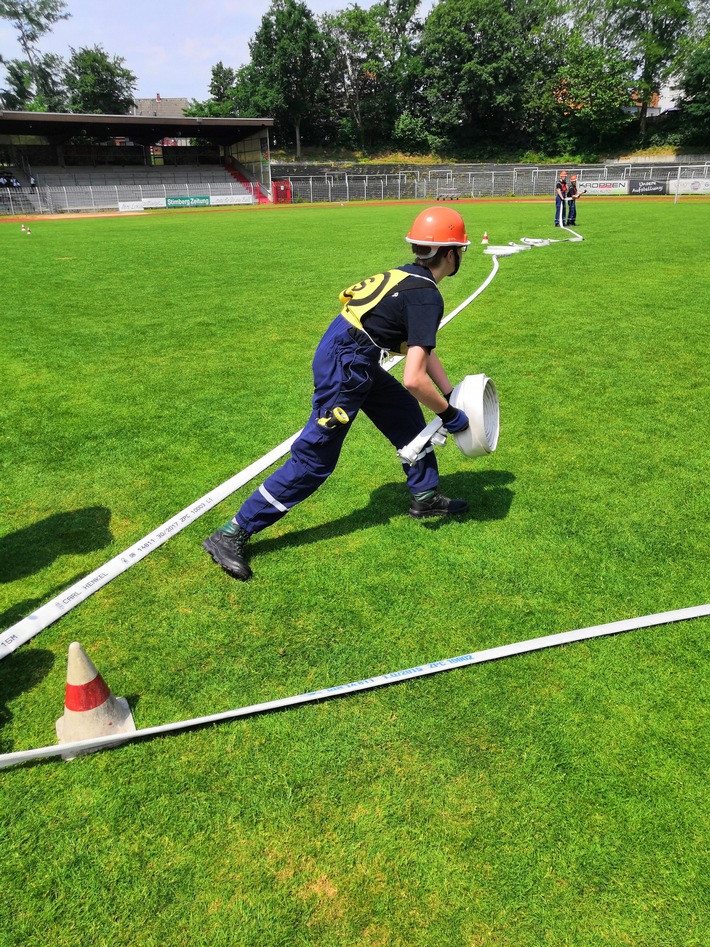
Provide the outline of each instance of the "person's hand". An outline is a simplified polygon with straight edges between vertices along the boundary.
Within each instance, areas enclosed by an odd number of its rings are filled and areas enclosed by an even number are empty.
[[[466,430],[469,426],[469,420],[466,414],[461,409],[455,409],[455,417],[450,421],[445,423],[444,426],[448,433],[451,434],[459,433]]]
[[[442,422],[444,429],[450,434],[459,433],[466,430],[469,426],[469,420],[466,413],[450,404],[446,410],[438,415]]]

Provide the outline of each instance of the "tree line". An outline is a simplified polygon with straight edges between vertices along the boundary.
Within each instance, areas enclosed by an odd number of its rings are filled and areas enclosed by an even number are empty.
[[[273,0],[249,44],[250,62],[237,68],[220,62],[212,67],[208,99],[192,102],[188,114],[205,116],[272,117],[275,143],[301,154],[302,145],[367,150],[394,148],[409,154],[494,154],[502,151],[590,155],[632,144],[654,144],[659,135],[670,143],[710,146],[710,12],[706,0],[438,0],[425,16],[419,16],[420,0],[383,0],[366,10],[355,4],[317,17],[301,0]],[[0,17],[14,23],[25,57],[4,63],[7,75],[6,108],[128,112],[136,79],[119,57],[110,57],[101,47],[72,51],[68,63],[39,53],[38,40],[57,20],[68,16],[64,0],[0,0]],[[678,89],[678,111],[660,124],[648,121],[648,111],[661,88],[670,84]]]
[[[0,89],[0,101],[5,109],[44,112],[62,112],[106,114],[128,114],[132,107],[137,78],[126,66],[123,58],[109,55],[101,45],[70,50],[69,59],[41,51],[40,42],[56,23],[71,17],[63,0],[0,0],[0,20],[9,21],[16,32],[23,56],[13,59],[0,59],[5,71],[5,87]]]

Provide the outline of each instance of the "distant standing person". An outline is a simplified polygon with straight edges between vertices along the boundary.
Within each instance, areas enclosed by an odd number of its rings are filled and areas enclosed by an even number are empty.
[[[566,170],[561,170],[559,179],[556,184],[555,191],[556,204],[555,211],[555,226],[564,226],[567,222],[567,204],[566,200],[568,188]]]
[[[576,200],[580,193],[577,186],[577,176],[572,174],[567,192],[567,225],[576,225]]]

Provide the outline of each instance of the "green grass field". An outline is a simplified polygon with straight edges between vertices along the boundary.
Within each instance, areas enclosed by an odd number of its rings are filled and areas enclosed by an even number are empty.
[[[0,947],[107,945],[238,947],[561,947],[700,947],[710,942],[708,874],[708,618],[565,646],[305,707],[133,744],[68,763],[53,760],[2,771]],[[395,453],[363,416],[353,428],[335,474],[318,494],[251,543],[252,583],[234,583],[200,549],[202,538],[231,516],[258,481],[241,490],[0,663],[0,752],[52,745],[63,706],[68,644],[80,640],[115,694],[128,697],[139,729],[293,695],[501,644],[709,602],[710,322],[708,318],[710,203],[648,200],[579,202],[581,242],[558,244],[505,258],[490,288],[441,331],[438,351],[452,379],[483,371],[495,381],[501,400],[501,438],[495,454],[471,461],[450,445],[438,451],[444,493],[468,498],[472,512],[457,522],[421,523],[407,518],[408,494]],[[403,236],[420,207],[321,205],[94,219],[35,220],[28,238],[15,220],[0,222],[3,312],[0,327],[0,628],[7,628],[297,431],[307,418],[311,390],[310,359],[345,285],[408,260]],[[492,268],[479,243],[485,229],[492,243],[555,235],[551,203],[460,203],[473,243],[458,276],[442,285],[449,312],[480,285]]]

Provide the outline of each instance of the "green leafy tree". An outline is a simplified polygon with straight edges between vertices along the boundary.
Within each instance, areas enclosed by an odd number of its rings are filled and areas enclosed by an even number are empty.
[[[101,114],[128,114],[132,108],[137,78],[124,64],[122,57],[111,57],[99,44],[91,48],[70,49],[71,55],[65,70],[65,83],[68,94],[68,107],[71,112]]]
[[[566,45],[566,61],[548,82],[547,95],[556,130],[562,139],[574,144],[577,150],[593,147],[598,148],[613,141],[623,127],[629,124],[629,115],[625,110],[630,100],[633,78],[631,66],[621,53],[614,49],[606,49],[586,43],[580,32],[575,30],[569,35]]]
[[[236,74],[234,70],[225,66],[220,60],[212,69],[212,74],[209,89],[211,100],[220,105],[232,103]]]
[[[0,0],[0,19],[9,21],[17,32],[17,37],[24,58],[0,61],[5,66],[7,86],[1,93],[7,107],[13,109],[31,108],[52,111],[60,110],[64,101],[61,76],[63,63],[60,57],[42,54],[38,46],[39,40],[53,28],[54,24],[69,17],[64,0]]]
[[[239,114],[245,116],[270,115],[280,127],[288,124],[293,131],[297,157],[301,156],[301,123],[312,111],[318,98],[323,63],[324,43],[315,19],[306,5],[295,0],[273,0],[249,46],[252,61],[237,72],[233,97]]]
[[[621,48],[634,64],[637,72],[636,93],[641,105],[639,117],[639,133],[645,136],[648,108],[654,95],[660,93],[664,83],[673,72],[675,57],[679,41],[689,30],[691,13],[688,0],[612,0],[618,17]]]
[[[679,105],[681,117],[681,126],[685,140],[694,145],[710,146],[710,34],[708,34],[690,56],[681,80]]]
[[[15,59],[2,61],[6,72],[5,81],[6,85],[0,92],[0,97],[6,109],[13,110],[27,110],[34,98],[33,85],[33,76],[31,64],[26,60]]]
[[[63,77],[64,63],[61,57],[53,54],[37,54],[32,64],[26,60],[14,59],[5,62],[7,86],[1,94],[7,109],[46,112],[57,112],[64,111],[66,106],[66,91],[63,85]]]
[[[235,95],[236,73],[233,69],[226,67],[221,61],[212,67],[212,74],[209,88],[210,98],[204,101],[192,100],[185,112],[187,116],[221,117],[233,117],[239,115]]]
[[[358,145],[363,148],[370,143],[391,139],[395,122],[412,104],[412,92],[416,79],[416,38],[422,26],[415,16],[420,0],[384,0],[366,11],[355,4],[338,13],[323,15],[321,29],[327,39],[327,61],[329,66],[326,81],[331,110],[343,127],[353,128]]]
[[[654,96],[660,93],[665,83],[678,71],[679,55],[685,47],[685,41],[691,30],[694,6],[703,7],[697,0],[569,0],[571,12],[580,30],[590,43],[607,51],[615,50],[623,55],[632,67],[635,77],[633,98],[639,105],[639,131],[642,137],[646,132],[648,109]],[[697,15],[701,17],[708,15],[699,10]]]
[[[370,111],[370,100],[374,98],[376,78],[375,64],[370,60],[369,49],[372,15],[355,4],[347,9],[332,15],[327,14],[321,19],[322,30],[327,38],[328,82],[329,94],[333,113],[341,128],[353,141],[344,143],[365,147],[368,112]]]
[[[527,110],[545,73],[549,74],[556,66],[557,37],[562,27],[555,19],[557,4],[544,0],[444,0],[432,9],[425,22],[421,42],[422,88],[433,129],[463,144],[483,141],[520,138],[521,130],[526,127]]]
[[[0,18],[9,21],[18,32],[18,41],[28,62],[33,67],[38,54],[37,43],[42,36],[51,31],[54,24],[69,17],[64,0],[0,0]]]

